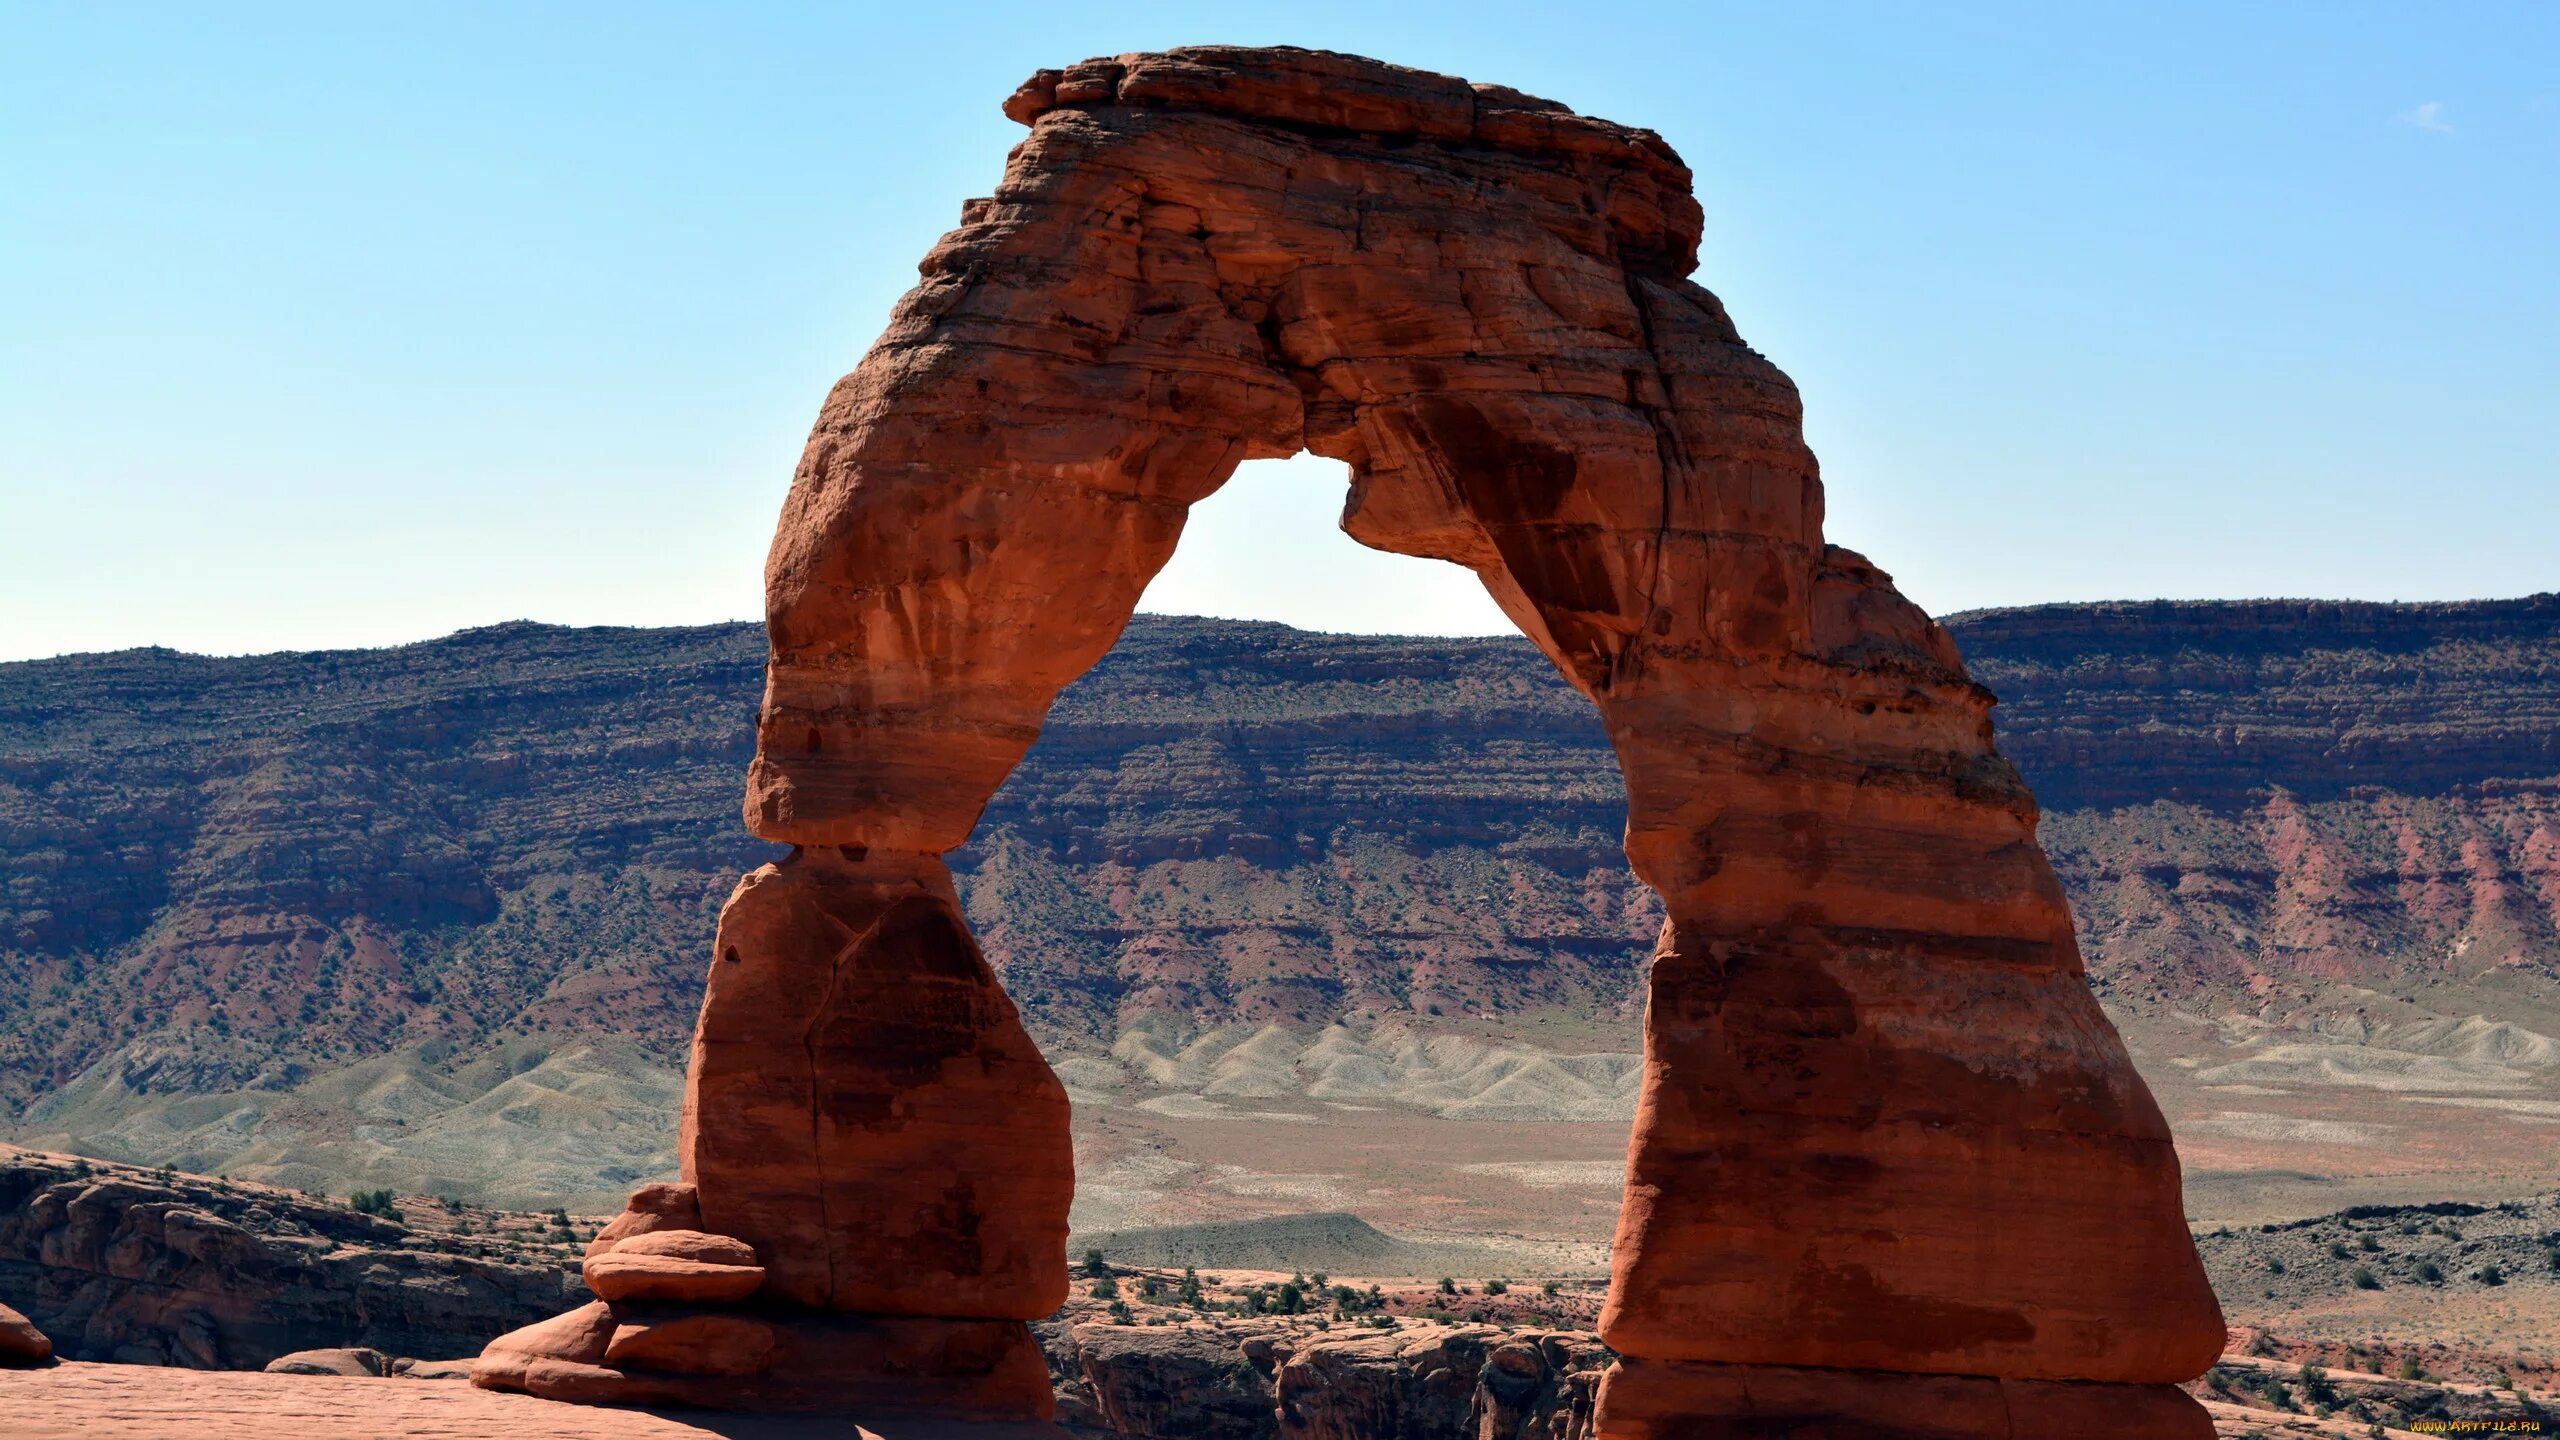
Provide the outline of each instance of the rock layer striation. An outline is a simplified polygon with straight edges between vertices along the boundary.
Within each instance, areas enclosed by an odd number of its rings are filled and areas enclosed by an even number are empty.
[[[1823,542],[1821,492],[1795,389],[1693,282],[1701,220],[1686,167],[1661,139],[1508,90],[1320,52],[1202,48],[1098,60],[1034,77],[1005,107],[1031,129],[993,198],[970,202],[866,359],[828,397],[794,482],[767,567],[770,665],[746,807],[749,828],[796,851],[745,880],[724,914],[689,1082],[682,1153],[704,1229],[744,1241],[766,1273],[752,1301],[778,1326],[1017,1325],[1060,1302],[1069,1171],[1064,1098],[968,935],[943,870],[1065,686],[1110,648],[1195,504],[1246,459],[1315,451],[1352,469],[1343,528],[1369,546],[1463,564],[1601,715],[1628,785],[1627,857],[1668,910],[1652,967],[1644,1087],[1603,1335],[1623,1357],[1597,1401],[1602,1436],[1737,1435],[1926,1412],[1932,1436],[2004,1435],[2020,1397],[2129,1436],[2203,1435],[2204,1415],[2170,1387],[2211,1363],[2223,1331],[2183,1224],[2168,1129],[2087,990],[2062,895],[2034,836],[2035,802],[1991,743],[1990,705],[1945,634],[1860,556]],[[514,1375],[578,1366],[553,1392],[618,1393],[605,1320],[565,1318],[575,1355],[518,1357]]]

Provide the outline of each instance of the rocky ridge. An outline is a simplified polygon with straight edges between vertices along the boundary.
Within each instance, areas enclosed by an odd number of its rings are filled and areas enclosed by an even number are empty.
[[[208,1369],[257,1369],[296,1351],[359,1346],[394,1356],[443,1361],[473,1355],[491,1334],[548,1314],[586,1293],[573,1267],[538,1254],[566,1243],[529,1216],[502,1217],[461,1207],[382,1200],[378,1207],[419,1216],[417,1225],[274,1187],[0,1148],[0,1297],[32,1320],[65,1358]],[[456,1222],[493,1238],[475,1241],[455,1232]]]

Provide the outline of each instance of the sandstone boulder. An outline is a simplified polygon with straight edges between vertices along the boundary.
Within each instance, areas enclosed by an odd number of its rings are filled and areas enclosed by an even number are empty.
[[[584,1273],[591,1289],[608,1301],[666,1301],[708,1305],[745,1300],[763,1284],[766,1272],[760,1267],[711,1263],[664,1255],[634,1254],[619,1250],[587,1261]]]
[[[507,1333],[489,1342],[475,1363],[474,1382],[485,1388],[523,1389],[526,1371],[537,1362],[593,1364],[603,1359],[617,1325],[610,1306],[601,1299],[580,1308]]]
[[[657,1228],[621,1237],[604,1253],[591,1253],[581,1268],[591,1290],[608,1301],[667,1301],[712,1305],[745,1299],[760,1287],[766,1277],[753,1248],[732,1237],[685,1229]]]
[[[570,1402],[1006,1422],[1047,1415],[1053,1404],[1048,1363],[1021,1322],[787,1312],[718,1314],[688,1306],[600,1301],[585,1310],[498,1339],[481,1358],[472,1379],[480,1388],[517,1391]]]
[[[51,1360],[54,1352],[52,1343],[45,1333],[16,1310],[0,1304],[0,1365],[19,1367],[45,1364]]]
[[[293,1352],[269,1362],[264,1368],[267,1373],[352,1377],[383,1377],[393,1373],[393,1359],[377,1351],[364,1348],[326,1348]]]
[[[734,1376],[757,1374],[769,1366],[779,1341],[772,1326],[751,1316],[699,1312],[655,1318],[632,1317],[618,1324],[604,1356],[606,1365],[691,1375]]]
[[[655,1183],[641,1187],[629,1197],[625,1210],[607,1223],[589,1243],[586,1253],[590,1256],[605,1253],[627,1238],[660,1230],[701,1231],[702,1226],[695,1186],[678,1183]]]
[[[609,1255],[621,1259],[649,1256],[731,1268],[756,1268],[758,1263],[755,1248],[733,1237],[696,1230],[667,1228],[628,1237],[618,1242]]]

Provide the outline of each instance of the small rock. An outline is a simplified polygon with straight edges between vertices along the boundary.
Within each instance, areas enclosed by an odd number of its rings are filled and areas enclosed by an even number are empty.
[[[391,1374],[392,1359],[381,1352],[367,1348],[326,1348],[293,1352],[271,1361],[264,1368],[269,1373],[327,1376],[378,1378]]]

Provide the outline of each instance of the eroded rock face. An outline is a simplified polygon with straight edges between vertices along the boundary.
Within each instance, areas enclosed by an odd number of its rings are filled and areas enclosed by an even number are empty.
[[[1198,1319],[1164,1326],[1064,1322],[1043,1334],[1060,1387],[1059,1419],[1076,1434],[1132,1440],[1590,1440],[1594,1395],[1610,1354],[1590,1333],[1503,1330],[1483,1325],[1408,1322],[1385,1332],[1364,1327],[1327,1330],[1287,1320]]]
[[[1604,1336],[1631,1361],[1600,1401],[1603,1435],[1746,1434],[1773,1402],[1796,1423],[1864,1423],[1904,1392],[1951,1417],[1932,1434],[1984,1435],[2007,1396],[2071,1406],[2115,1381],[2125,1414],[2185,1414],[2161,1385],[2202,1371],[2223,1331],[2184,1227],[2167,1128],[2089,994],[2025,786],[1991,747],[1989,705],[1943,632],[1860,556],[1823,543],[1821,491],[1793,386],[1692,282],[1701,219],[1684,165],[1660,139],[1511,91],[1332,54],[1207,48],[1095,61],[1035,77],[1006,106],[1031,129],[994,197],[969,203],[868,357],[828,398],[794,482],[767,567],[771,662],[746,810],[751,830],[800,850],[745,882],[724,916],[688,1094],[683,1157],[705,1228],[748,1241],[769,1271],[760,1300],[872,1315],[1006,1321],[1044,1314],[1063,1294],[1066,1104],[959,922],[938,857],[962,843],[1061,689],[1109,648],[1197,502],[1249,458],[1311,450],[1351,465],[1344,529],[1370,546],[1465,564],[1603,716],[1628,784],[1627,855],[1667,904],[1646,1027],[1647,1068]],[[1808,1367],[1866,1374],[1828,1390],[1791,1381]]]
[[[396,1224],[276,1189],[114,1167],[97,1169],[71,1158],[13,1151],[0,1155],[0,1292],[50,1334],[64,1358],[205,1369],[258,1368],[289,1353],[323,1347],[366,1347],[388,1354],[439,1358],[473,1353],[491,1337],[584,1298],[575,1274],[556,1263],[515,1263],[403,1246],[406,1235]]]
[[[1610,1357],[1590,1336],[1572,1333],[1506,1332],[1482,1326],[1426,1326],[1388,1332],[1330,1334],[1297,1343],[1277,1369],[1275,1396],[1282,1434],[1292,1440],[1365,1440],[1374,1436],[1466,1436],[1478,1440],[1576,1440],[1591,1433],[1594,1379]]]

